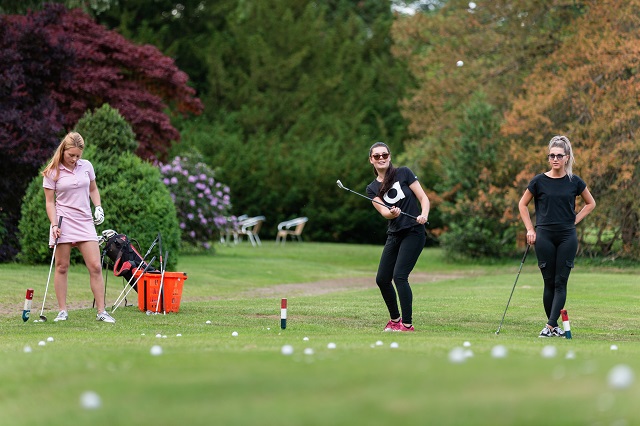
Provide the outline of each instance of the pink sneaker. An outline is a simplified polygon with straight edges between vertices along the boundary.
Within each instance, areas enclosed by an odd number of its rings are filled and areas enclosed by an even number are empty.
[[[397,331],[406,332],[416,332],[412,324],[410,327],[406,327],[404,324],[400,323],[398,328]]]
[[[405,328],[402,325],[402,321],[401,319],[397,322],[395,322],[390,320],[387,324],[384,329],[385,332],[390,332],[401,331],[401,328]]]

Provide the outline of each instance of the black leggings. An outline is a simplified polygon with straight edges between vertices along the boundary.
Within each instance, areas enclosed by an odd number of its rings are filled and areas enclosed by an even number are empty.
[[[578,246],[576,228],[560,230],[552,230],[537,228],[535,247],[539,267],[544,281],[543,304],[548,320],[547,324],[553,327],[558,327],[558,319],[566,301],[568,279],[574,265],[574,261]]]
[[[389,312],[391,319],[400,317],[396,295],[396,288],[402,311],[402,321],[407,324],[412,324],[412,302],[413,298],[411,288],[408,281],[409,275],[413,269],[424,247],[426,240],[425,228],[421,225],[410,228],[388,235],[381,257],[377,274],[376,281]],[[395,282],[395,289],[391,281]]]

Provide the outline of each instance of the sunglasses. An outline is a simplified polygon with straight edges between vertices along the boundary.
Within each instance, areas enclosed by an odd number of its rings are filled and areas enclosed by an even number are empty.
[[[386,160],[390,155],[389,153],[384,153],[380,154],[376,153],[377,154],[372,154],[372,158],[377,161],[381,158]]]
[[[547,156],[549,160],[553,160],[558,159],[556,160],[561,160],[567,155],[565,154],[548,154],[548,156]]]

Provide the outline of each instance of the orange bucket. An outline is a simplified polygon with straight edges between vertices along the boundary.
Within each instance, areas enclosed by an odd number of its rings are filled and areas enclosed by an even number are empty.
[[[144,312],[149,311],[156,312],[178,312],[180,305],[184,282],[188,278],[185,272],[165,272],[162,287],[162,293],[160,296],[160,287],[162,276],[160,272],[150,272],[144,273],[137,283],[138,301],[139,309]],[[141,274],[138,271],[136,278]]]

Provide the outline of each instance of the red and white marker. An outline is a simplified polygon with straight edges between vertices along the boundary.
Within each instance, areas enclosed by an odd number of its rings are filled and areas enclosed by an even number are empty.
[[[32,302],[34,291],[33,289],[28,289],[27,288],[25,301],[22,316],[23,322],[25,322],[29,320],[30,313],[32,305]]]
[[[282,297],[281,302],[281,329],[286,329],[287,309],[287,299]]]
[[[565,333],[565,338],[567,339],[571,339],[572,337],[570,328],[570,324],[567,312],[567,310],[563,309],[561,311],[561,317],[563,322],[563,326]]]

